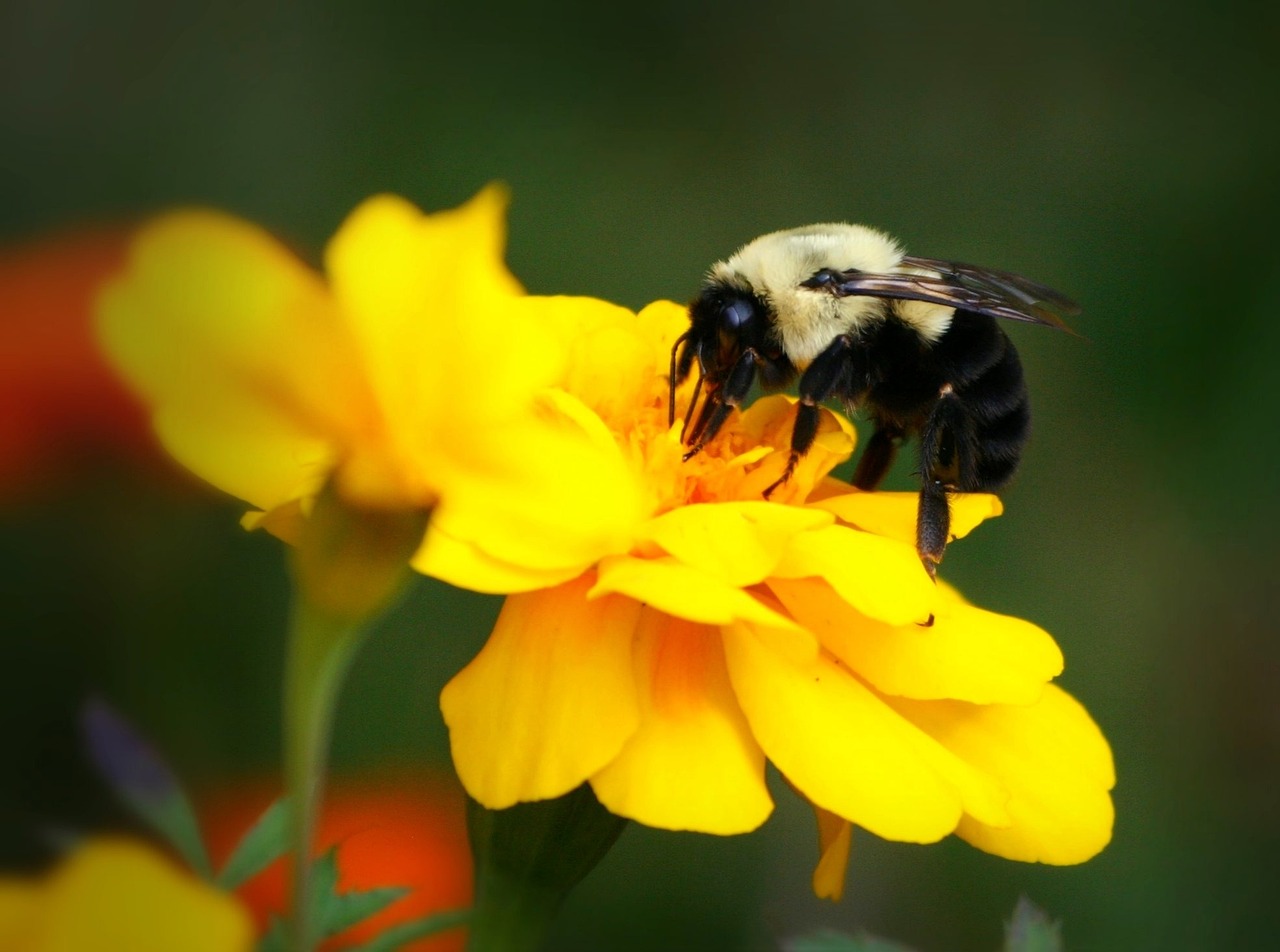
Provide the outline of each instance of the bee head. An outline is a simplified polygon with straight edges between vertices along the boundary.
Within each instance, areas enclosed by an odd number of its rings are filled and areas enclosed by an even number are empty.
[[[762,353],[776,349],[770,342],[770,312],[764,301],[749,290],[714,283],[706,286],[690,305],[690,328],[684,338],[684,346],[678,357],[673,383],[679,383],[687,377],[695,359],[708,386],[713,390],[717,388],[746,349],[753,348]]]

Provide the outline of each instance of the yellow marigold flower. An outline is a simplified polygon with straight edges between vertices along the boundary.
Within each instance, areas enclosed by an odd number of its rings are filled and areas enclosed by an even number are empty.
[[[514,306],[524,293],[503,263],[505,191],[492,186],[456,210],[426,215],[402,199],[383,195],[364,202],[345,221],[324,252],[325,276],[316,273],[260,228],[220,212],[190,209],[165,215],[144,227],[133,242],[128,268],[100,297],[100,336],[111,359],[153,408],[155,426],[166,447],[190,470],[261,511],[251,519],[288,538],[322,485],[331,480],[342,498],[362,509],[432,508],[440,529],[499,558],[519,560],[536,533],[539,565],[553,569],[579,564],[584,550],[615,545],[625,500],[598,510],[587,487],[625,477],[616,453],[601,454],[592,442],[541,417],[533,395],[565,374],[565,344]]]
[[[253,945],[253,929],[249,913],[233,898],[210,887],[145,845],[121,839],[104,838],[86,842],[42,879],[0,879],[0,947],[11,952],[173,952],[247,952]]]
[[[678,423],[668,426],[666,372],[671,344],[688,323],[685,309],[663,301],[634,314],[591,299],[529,298],[521,304],[568,343],[571,355],[557,388],[544,397],[545,412],[617,449],[631,484],[599,486],[596,495],[644,500],[625,544],[584,563],[562,583],[550,585],[546,573],[498,560],[454,539],[434,536],[422,561],[431,572],[475,586],[527,592],[509,597],[486,647],[446,688],[441,699],[456,768],[470,794],[490,809],[561,795],[587,781],[608,810],[653,826],[730,835],[755,829],[773,809],[765,781],[766,758],[819,810],[823,851],[814,886],[822,895],[839,895],[852,823],[891,839],[924,843],[955,833],[984,850],[1020,860],[1075,864],[1097,853],[1111,837],[1113,768],[1109,748],[1085,709],[1049,681],[1062,670],[1062,656],[1050,635],[1031,623],[981,610],[926,574],[914,549],[915,494],[859,492],[828,474],[853,451],[854,432],[846,420],[826,411],[815,446],[769,502],[760,496],[785,467],[793,407],[788,397],[768,397],[736,415],[699,455],[683,463]],[[953,499],[953,531],[958,538],[1001,509],[996,498],[975,494]]]

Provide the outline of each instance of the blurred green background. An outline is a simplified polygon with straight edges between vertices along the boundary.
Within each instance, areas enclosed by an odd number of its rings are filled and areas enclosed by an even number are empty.
[[[992,949],[1020,892],[1062,919],[1071,950],[1272,948],[1280,919],[1280,647],[1274,619],[1277,516],[1275,355],[1280,351],[1280,258],[1277,254],[1277,8],[1216,3],[1025,5],[696,4],[177,3],[8,0],[0,9],[0,232],[7,244],[69,223],[127,220],[177,202],[214,203],[265,224],[313,256],[361,197],[391,189],[430,209],[455,205],[495,177],[514,187],[509,262],[531,291],[589,293],[636,306],[658,297],[689,298],[705,266],[763,231],[824,220],[860,220],[899,235],[913,252],[1020,270],[1082,300],[1081,338],[1016,326],[1036,408],[1036,434],[1002,517],[950,552],[945,573],[982,605],[1033,619],[1054,633],[1068,657],[1062,684],[1088,705],[1114,745],[1119,773],[1115,842],[1098,858],[1078,868],[1029,867],[986,856],[955,840],[924,848],[857,837],[845,901],[820,904],[807,887],[815,852],[810,814],[780,785],[778,812],[757,835],[727,839],[633,828],[568,905],[556,934],[557,949],[776,948],[779,939],[823,925],[872,931],[930,951]],[[285,577],[280,545],[237,528],[238,505],[109,459],[57,486],[6,504],[0,516],[0,721],[4,726],[0,850],[9,863],[34,864],[42,853],[35,829],[80,829],[121,820],[76,753],[74,711],[86,691],[101,692],[140,723],[195,785],[234,772],[275,770]],[[340,770],[448,759],[437,690],[481,645],[499,602],[424,582],[361,656],[342,704],[334,757]],[[435,611],[431,633],[412,618]]]

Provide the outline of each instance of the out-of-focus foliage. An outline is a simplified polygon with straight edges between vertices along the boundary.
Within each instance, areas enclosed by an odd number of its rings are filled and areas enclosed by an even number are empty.
[[[1280,644],[1270,612],[1276,525],[1273,356],[1278,350],[1275,9],[1189,2],[972,7],[737,3],[626,5],[194,4],[17,1],[0,10],[0,239],[13,246],[68,224],[125,222],[170,204],[199,200],[264,223],[314,261],[324,240],[359,199],[385,188],[428,208],[454,206],[491,178],[512,184],[511,268],[533,292],[591,293],[630,305],[691,295],[705,265],[765,230],[824,220],[860,220],[895,232],[914,252],[1020,270],[1082,300],[1081,338],[1014,326],[1032,389],[1036,430],[1019,480],[1003,497],[1007,512],[948,557],[944,573],[974,599],[1052,630],[1069,662],[1061,682],[1093,712],[1116,749],[1116,839],[1097,860],[1066,870],[993,860],[956,841],[925,851],[857,835],[844,903],[826,906],[808,896],[812,817],[784,808],[756,835],[724,839],[632,829],[571,900],[553,939],[556,948],[775,947],[778,938],[826,927],[885,935],[919,950],[997,947],[1000,921],[1020,893],[1035,895],[1078,948],[1250,948],[1276,932],[1277,910],[1264,891],[1280,841],[1273,794],[1280,785]],[[8,502],[0,514],[0,716],[10,739],[0,791],[0,853],[10,866],[39,866],[55,833],[124,824],[77,749],[74,714],[86,692],[104,693],[153,736],[192,786],[275,765],[285,588],[280,546],[238,529],[236,507],[132,453],[60,455],[62,487]],[[446,758],[438,689],[475,652],[497,613],[496,601],[423,584],[360,657],[340,707],[334,759],[342,773]],[[0,344],[11,359],[13,310],[0,314]],[[429,606],[438,616],[427,639],[409,620]],[[910,487],[910,459],[895,471],[894,486]],[[66,388],[89,372],[66,368]]]

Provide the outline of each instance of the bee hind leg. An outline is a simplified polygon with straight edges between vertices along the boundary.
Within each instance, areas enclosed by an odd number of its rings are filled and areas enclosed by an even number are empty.
[[[977,447],[971,420],[950,385],[944,385],[920,433],[920,470],[922,482],[919,498],[917,520],[917,552],[930,576],[934,578],[950,538],[950,518],[949,495],[960,487],[973,485],[976,477]]]

